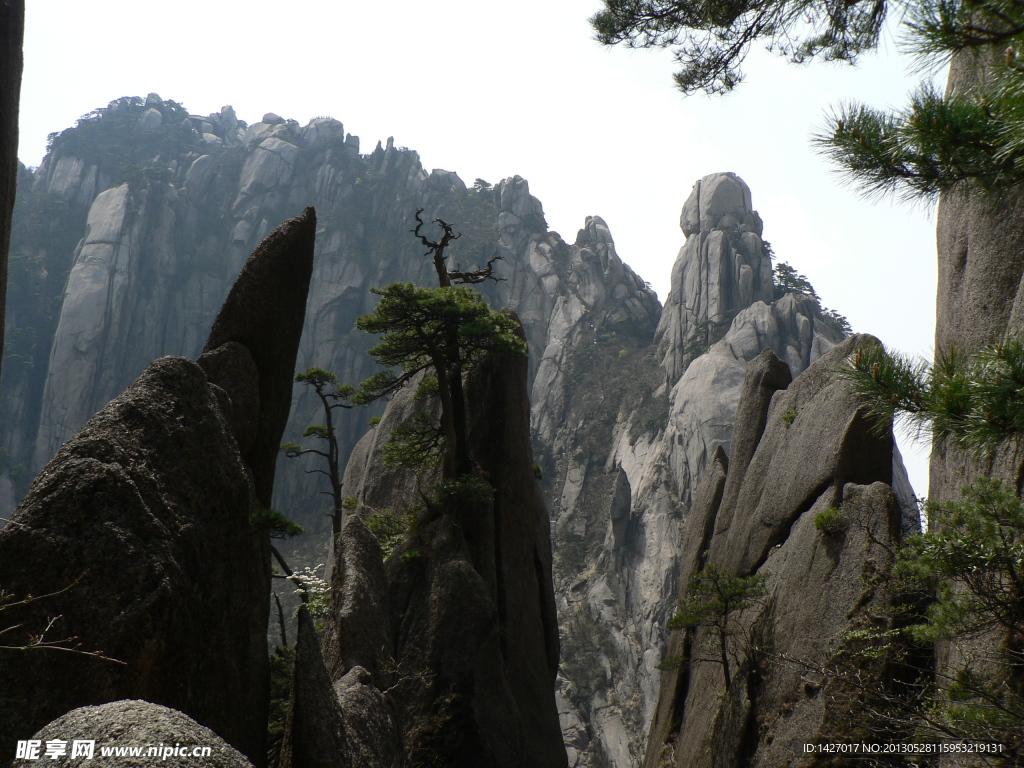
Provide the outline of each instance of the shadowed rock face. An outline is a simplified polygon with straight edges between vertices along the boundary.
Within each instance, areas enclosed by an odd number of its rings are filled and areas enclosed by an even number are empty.
[[[717,656],[717,639],[705,628],[675,632],[668,654],[688,660],[665,673],[644,764],[648,768],[672,765],[689,768],[774,767],[800,756],[800,743],[852,733],[855,712],[848,707],[852,698],[831,679],[806,680],[806,672],[828,664],[843,645],[838,633],[874,621],[888,622],[893,599],[881,587],[866,591],[862,578],[888,572],[894,550],[904,531],[916,527],[916,510],[902,510],[891,488],[893,450],[891,436],[877,437],[868,431],[860,404],[834,372],[858,346],[878,341],[860,334],[842,342],[789,384],[787,367],[768,349],[752,361],[744,381],[733,440],[737,455],[733,463],[717,452],[700,482],[683,534],[682,584],[709,562],[740,576],[765,575],[766,598],[744,611],[741,621],[744,630],[733,637],[729,654],[731,685],[727,687],[721,664],[705,660]],[[829,507],[837,507],[849,522],[843,531],[828,533],[817,531],[815,517]],[[881,661],[866,673],[881,675]],[[754,647],[769,648],[771,653],[755,653]]]
[[[24,32],[24,0],[10,0],[0,5],[0,110],[0,338],[3,338],[5,316],[8,254],[11,232],[11,217],[14,207],[18,170],[18,121],[23,59],[22,47]]]
[[[248,521],[256,503],[248,473],[201,367],[183,358],[161,358],[69,441],[38,477],[10,525],[0,532],[0,583],[16,596],[62,593],[33,603],[27,610],[4,612],[4,621],[38,633],[51,615],[62,615],[50,634],[55,639],[76,636],[85,651],[101,651],[125,664],[63,652],[40,650],[5,656],[0,663],[0,727],[5,749],[71,708],[125,698],[147,698],[184,711],[253,757],[263,743],[259,704],[266,684],[265,628],[269,585],[263,536],[252,531]],[[16,644],[26,639],[15,632],[4,637]]]
[[[212,731],[176,710],[141,700],[123,700],[93,707],[81,707],[66,714],[46,726],[31,737],[44,742],[56,739],[67,741],[66,754],[55,759],[47,759],[46,765],[68,768],[83,764],[82,756],[72,756],[74,739],[95,741],[94,759],[106,767],[125,768],[158,763],[169,768],[252,768],[252,763]],[[142,747],[144,756],[101,757],[101,746],[118,747]],[[146,756],[149,747],[178,745],[187,749],[188,755]],[[38,765],[39,760],[14,760],[12,768],[27,768]],[[193,756],[193,747],[210,747],[210,754],[206,756]]]
[[[401,759],[391,765],[500,766],[510,768],[558,768],[566,763],[554,693],[558,648],[547,515],[534,474],[530,440],[526,358],[494,355],[471,374],[467,382],[471,451],[481,477],[494,488],[493,498],[439,507],[380,569],[380,548],[358,517],[349,518],[338,542],[331,611],[324,636],[325,663],[299,641],[295,677],[322,681],[318,687],[295,691],[290,739],[296,757],[290,765],[365,765],[359,744],[399,745]],[[346,473],[346,492],[373,506],[404,507],[410,500],[409,488],[381,463],[379,439],[394,412],[409,413],[412,394],[404,391],[392,402],[378,428],[358,446]],[[339,729],[346,735],[338,758],[298,759],[301,744],[335,739]],[[334,712],[329,717],[312,717],[311,712]]]
[[[310,206],[299,216],[283,223],[262,242],[245,264],[214,323],[203,351],[209,354],[230,341],[242,344],[250,353],[259,377],[259,400],[258,421],[251,445],[242,455],[252,472],[258,498],[265,506],[270,507],[276,461],[290,406],[295,364],[305,316],[306,300],[312,272],[316,221],[315,210]]]
[[[313,254],[314,213],[309,211],[285,224],[254,253],[223,309],[199,364],[180,357],[160,358],[68,441],[39,475],[8,526],[0,532],[0,583],[9,594],[37,599],[3,613],[3,626],[19,626],[3,636],[7,644],[22,645],[46,628],[49,617],[60,616],[45,639],[75,638],[83,652],[102,652],[106,658],[41,648],[0,657],[0,755],[47,722],[76,707],[138,697],[177,709],[211,729],[259,765],[264,762],[269,680],[265,638],[270,577],[267,532],[252,528],[251,518],[269,499],[273,478],[268,446],[278,444],[290,404],[290,386]],[[238,444],[250,445],[243,457]]]

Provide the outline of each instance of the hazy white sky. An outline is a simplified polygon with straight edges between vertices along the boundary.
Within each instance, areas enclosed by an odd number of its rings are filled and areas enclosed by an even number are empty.
[[[734,171],[747,182],[776,254],[809,277],[826,305],[846,314],[855,330],[869,332],[902,351],[929,355],[933,341],[936,267],[933,210],[860,199],[810,147],[809,137],[831,105],[858,99],[879,107],[900,106],[918,80],[890,41],[881,55],[866,57],[858,68],[828,65],[795,66],[762,53],[747,62],[748,80],[728,97],[682,97],[671,85],[672,62],[668,52],[606,49],[594,42],[587,20],[600,6],[599,0],[433,0],[392,0],[382,11],[352,0],[296,0],[289,5],[262,1],[142,2],[135,0],[29,0],[27,12],[19,155],[28,166],[40,163],[48,133],[68,127],[81,115],[118,97],[154,92],[184,104],[193,114],[208,114],[229,103],[250,124],[269,111],[300,121],[330,114],[361,138],[364,153],[387,136],[419,152],[426,167],[457,171],[465,181],[523,175],[544,205],[548,224],[571,242],[588,214],[607,220],[620,255],[665,298],[672,264],[683,239],[677,217],[695,179],[712,172]],[[918,493],[926,488],[926,458],[920,448],[906,457]]]

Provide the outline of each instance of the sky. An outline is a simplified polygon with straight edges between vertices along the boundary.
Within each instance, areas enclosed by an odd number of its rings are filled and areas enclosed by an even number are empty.
[[[240,119],[254,124],[268,111],[305,123],[316,116],[333,116],[360,139],[363,153],[393,135],[396,145],[418,150],[425,167],[455,171],[467,182],[522,175],[543,204],[549,226],[571,242],[590,214],[607,221],[621,258],[666,298],[672,264],[684,239],[678,225],[680,210],[697,178],[729,170],[745,179],[776,255],[808,277],[825,304],[847,316],[855,331],[871,333],[901,352],[931,356],[934,331],[936,265],[934,208],[863,199],[811,146],[810,138],[833,106],[858,100],[876,107],[900,107],[922,78],[888,35],[878,55],[865,56],[857,67],[825,64],[796,65],[756,50],[744,66],[748,79],[727,97],[682,96],[672,84],[673,63],[669,51],[606,48],[595,42],[587,19],[600,8],[600,0],[433,0],[393,0],[385,6],[351,0],[295,0],[286,7],[281,2],[209,0],[171,3],[130,0],[31,0],[27,5],[19,158],[30,167],[40,164],[48,133],[66,128],[82,115],[119,97],[154,92],[204,116],[230,103]],[[927,449],[904,442],[903,452],[918,495],[927,493]]]

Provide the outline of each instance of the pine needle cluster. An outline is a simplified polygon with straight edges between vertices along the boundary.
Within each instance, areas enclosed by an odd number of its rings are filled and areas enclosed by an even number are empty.
[[[975,65],[985,73],[978,85],[944,94],[928,83],[918,88],[904,108],[890,111],[852,102],[835,107],[813,140],[820,151],[839,167],[849,181],[869,196],[891,194],[906,200],[930,200],[971,180],[985,193],[1024,182],[1024,2],[1020,0],[604,0],[604,8],[590,19],[599,42],[637,48],[673,47],[678,69],[673,78],[683,93],[725,94],[743,80],[742,62],[756,43],[799,64],[814,59],[855,63],[861,54],[877,47],[886,19],[895,13],[901,20],[899,43],[924,72],[944,65],[956,53],[979,56]]]
[[[893,422],[902,423],[918,436],[930,436],[935,439],[950,439],[975,456],[988,456],[1006,439],[1019,440],[1024,431],[1024,338],[1015,334],[996,344],[986,346],[970,356],[954,348],[939,354],[933,363],[888,351],[881,345],[862,346],[853,357],[849,368],[841,372],[855,390],[865,398],[869,412],[881,429],[888,429]]]

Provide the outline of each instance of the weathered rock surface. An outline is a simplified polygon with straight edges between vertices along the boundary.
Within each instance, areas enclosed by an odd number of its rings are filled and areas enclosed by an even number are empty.
[[[267,445],[278,446],[290,404],[290,385],[313,259],[314,214],[310,211],[283,226],[253,253],[218,319],[199,364],[183,358],[162,357],[70,439],[36,479],[9,525],[0,532],[0,582],[6,591],[25,601],[4,612],[6,642],[27,647],[39,633],[62,648],[79,647],[80,653],[38,648],[0,659],[0,748],[4,749],[63,712],[84,705],[141,697],[178,709],[212,729],[260,765],[264,763],[269,679],[265,639],[270,581],[267,533],[254,522],[270,501],[274,461]],[[251,444],[243,458],[238,440]]]
[[[252,768],[252,763],[215,733],[179,711],[141,700],[121,700],[97,706],[80,707],[53,721],[30,737],[43,742],[40,753],[48,765],[66,767],[81,765],[84,758],[73,754],[75,740],[95,741],[92,759],[105,766],[131,768],[152,765],[156,762],[174,768],[197,766],[201,768]],[[66,741],[65,754],[52,759],[43,756],[46,743],[52,740]],[[119,755],[101,756],[103,747],[141,750],[140,755]],[[151,756],[147,754],[151,747],[188,750],[186,755],[181,753]],[[13,761],[13,768],[25,768],[38,765],[40,760],[21,759]],[[193,748],[209,748],[210,752],[193,754]]]
[[[965,184],[941,197],[937,216],[938,278],[935,346],[938,351],[955,347],[968,352],[998,340],[1008,332],[1019,332],[1024,325],[1024,259],[1020,258],[1024,242],[1024,196],[1020,187],[989,194],[975,185]],[[932,448],[929,495],[936,500],[957,498],[961,487],[980,476],[998,477],[1019,486],[1024,462],[1004,451],[992,460],[981,460],[967,456],[953,446],[938,441]],[[993,62],[1001,61],[1002,51],[963,52],[952,58],[946,92],[966,93],[991,79]]]
[[[318,636],[307,610],[300,608],[292,693],[281,756],[281,768],[328,766],[340,766],[346,768],[395,768],[402,765],[401,737],[390,702],[376,686],[371,673],[359,666],[353,666],[333,681],[325,666]]]
[[[303,328],[307,298],[312,272],[317,217],[313,208],[307,208],[301,215],[282,224],[261,243],[243,267],[214,323],[204,349],[204,355],[213,353],[227,344],[240,344],[248,351],[258,375],[256,429],[243,456],[252,473],[257,496],[265,506],[270,506],[276,463],[282,436],[289,414],[295,363]],[[224,378],[211,376],[212,382],[226,389],[237,385],[237,377],[226,371]],[[204,365],[202,355],[198,364]]]
[[[719,566],[738,576],[766,575],[766,595],[743,613],[744,631],[733,637],[728,652],[731,682],[728,686],[718,657],[719,641],[708,628],[678,631],[669,652],[688,659],[664,676],[644,766],[745,766],[810,765],[814,756],[803,757],[800,744],[856,732],[858,717],[839,681],[814,672],[833,663],[842,645],[841,632],[888,620],[893,597],[863,582],[888,572],[907,517],[890,486],[894,450],[891,436],[878,437],[867,430],[861,405],[834,371],[859,345],[876,342],[870,337],[853,336],[814,363],[787,388],[782,362],[769,350],[754,360],[745,379],[735,435],[737,461],[728,465],[719,453],[703,478],[683,535],[683,551],[689,553],[679,577],[683,585],[706,563]],[[815,516],[829,508],[838,508],[847,521],[841,530],[817,531]]]
[[[986,344],[999,341],[1005,334],[1019,333],[1024,325],[1024,260],[1020,259],[1024,241],[1024,196],[1020,185],[991,193],[970,182],[940,197],[937,226],[938,266],[935,350],[947,350],[954,347],[970,352]],[[960,489],[981,477],[994,477],[1021,490],[1024,477],[1024,456],[1016,446],[1004,445],[989,458],[972,457],[948,441],[934,441],[931,452],[929,498],[944,501],[959,498]],[[952,58],[947,83],[947,93],[965,94],[991,80],[1004,55],[1000,46],[956,53]],[[1006,640],[998,631],[984,637],[939,644],[936,655],[938,674],[955,676],[964,665],[985,658],[999,658]],[[943,756],[940,764],[945,768],[973,768],[980,763],[965,756]]]
[[[533,350],[528,369],[541,444],[564,424],[568,390],[563,372],[572,350],[591,340],[594,322],[636,342],[650,336],[661,314],[655,294],[620,259],[604,221],[591,216],[572,244],[547,229],[541,205],[522,178],[514,177],[491,188],[468,189],[454,173],[423,170],[416,153],[387,144],[360,156],[357,140],[337,120],[317,119],[304,128],[274,116],[248,127],[227,108],[216,115],[185,118],[193,133],[185,153],[177,145],[156,147],[171,176],[132,178],[125,183],[83,144],[59,146],[34,175],[25,173],[20,247],[45,265],[44,296],[64,297],[58,317],[32,327],[37,340],[22,356],[34,365],[5,380],[0,435],[15,464],[0,469],[0,510],[24,492],[24,482],[88,416],[119,391],[153,358],[165,353],[198,355],[205,340],[197,328],[208,327],[250,249],[277,222],[313,203],[319,212],[317,255],[297,368],[316,365],[335,371],[343,382],[356,383],[374,371],[364,352],[373,340],[353,330],[354,319],[372,307],[368,288],[404,279],[430,284],[433,271],[410,233],[412,212],[423,206],[426,220],[441,215],[463,232],[451,255],[464,266],[485,261],[497,250],[504,258],[496,265],[504,281],[485,290],[493,305],[514,307]],[[278,467],[274,505],[309,527],[322,526],[322,490],[305,471],[315,465],[300,459]],[[98,251],[106,260],[92,284],[98,293],[91,312],[79,312],[78,287],[63,291],[71,271],[91,269]],[[319,403],[299,386],[287,434],[292,438],[320,419]],[[342,416],[339,429],[344,454],[366,430],[367,413],[353,412]],[[154,94],[138,107],[139,120],[156,125],[150,110],[161,112],[161,130],[168,131],[174,109]],[[45,200],[65,201],[49,218],[61,225],[53,231],[35,224]],[[243,446],[252,438],[253,426],[232,418],[233,431]],[[95,222],[83,240],[65,233],[84,233],[89,215]],[[248,365],[223,354],[218,365]],[[118,298],[107,306],[98,296]],[[202,363],[212,378],[211,360]],[[276,143],[293,144],[297,153]]]
[[[28,640],[23,633],[41,633],[51,616],[62,616],[47,635],[54,640],[75,637],[84,651],[102,651],[108,658],[41,650],[6,656],[0,665],[0,731],[5,751],[45,723],[76,707],[141,696],[183,711],[255,759],[263,747],[265,715],[258,703],[265,695],[268,568],[262,537],[248,525],[256,503],[249,475],[202,368],[187,359],[167,357],[153,363],[132,386],[94,417],[43,470],[8,526],[0,532],[0,583],[12,594],[41,596],[22,610],[6,611],[3,618],[22,629],[4,636],[15,645]]]
[[[559,659],[547,513],[533,471],[527,390],[528,360],[512,356],[492,356],[471,373],[467,383],[471,452],[484,487],[494,488],[493,498],[455,494],[435,504],[380,571],[380,551],[358,516],[350,518],[338,542],[331,613],[324,641],[327,664],[344,719],[364,711],[360,701],[379,708],[382,696],[393,709],[405,765],[561,767],[567,764],[553,688]],[[396,413],[411,414],[413,395],[407,390],[395,397],[377,428],[360,443],[346,472],[346,486],[362,507],[407,509],[411,496],[383,465],[376,437]],[[390,744],[390,720],[374,717],[383,729],[366,729]],[[307,705],[296,696],[295,711],[301,714]],[[387,590],[378,589],[383,576]]]
[[[674,264],[672,278],[673,291],[666,303],[656,340],[669,381],[676,381],[689,363],[720,337],[731,321],[736,311],[759,301],[769,304],[773,301],[772,269],[770,256],[760,237],[763,227],[760,217],[752,208],[750,189],[734,173],[719,173],[704,177],[696,183],[682,210],[680,226],[687,239]]]

